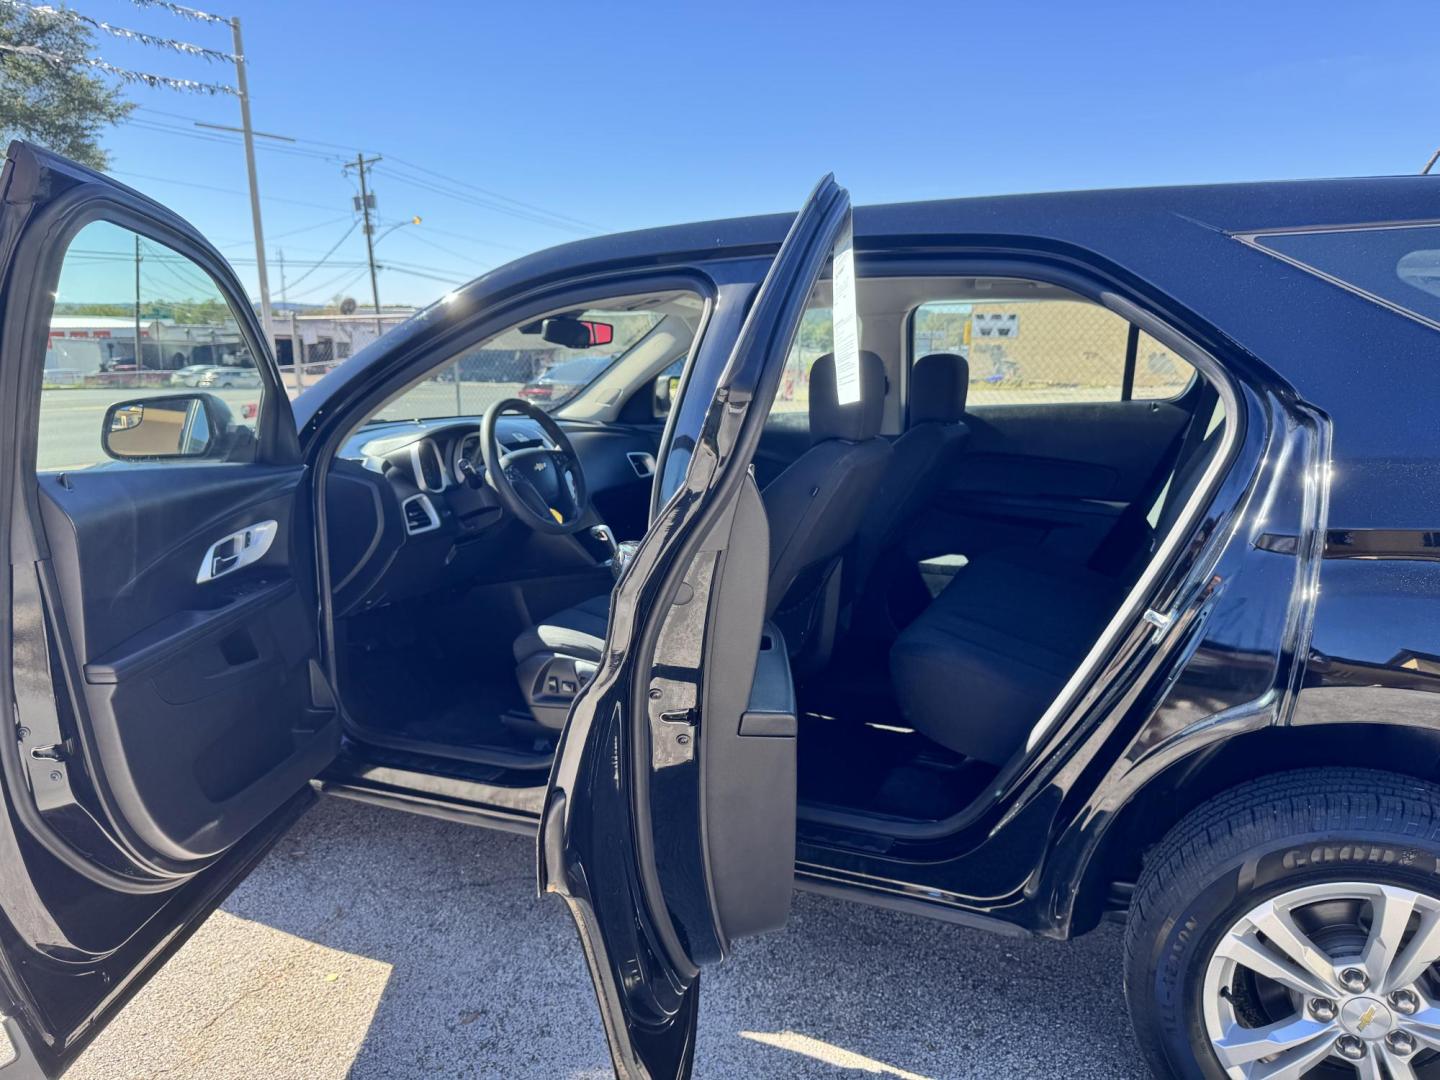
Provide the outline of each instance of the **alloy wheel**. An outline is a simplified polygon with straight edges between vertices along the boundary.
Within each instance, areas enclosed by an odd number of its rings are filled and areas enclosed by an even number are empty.
[[[1204,977],[1202,1005],[1206,1032],[1221,1069],[1234,1080],[1291,1080],[1357,1076],[1364,1080],[1405,1080],[1440,1073],[1440,981],[1431,967],[1440,956],[1440,898],[1402,887],[1365,882],[1337,882],[1296,888],[1257,905],[1228,928],[1212,954]]]

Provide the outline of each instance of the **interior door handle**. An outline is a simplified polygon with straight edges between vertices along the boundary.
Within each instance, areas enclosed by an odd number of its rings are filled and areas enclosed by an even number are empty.
[[[278,522],[269,519],[231,534],[213,544],[204,555],[196,580],[197,584],[205,583],[258,561],[268,552],[278,531]]]

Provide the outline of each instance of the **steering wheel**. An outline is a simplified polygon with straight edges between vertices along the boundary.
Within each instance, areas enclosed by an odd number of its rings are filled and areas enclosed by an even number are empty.
[[[494,402],[485,412],[480,429],[480,448],[485,467],[485,477],[505,508],[536,532],[566,535],[578,531],[592,515],[582,467],[570,441],[558,424],[545,411],[522,399],[512,398]],[[551,444],[504,451],[498,440],[498,419],[507,413],[527,416],[538,424]]]

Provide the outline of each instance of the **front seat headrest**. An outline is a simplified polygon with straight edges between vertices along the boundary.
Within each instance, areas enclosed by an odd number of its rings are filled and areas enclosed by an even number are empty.
[[[969,378],[968,362],[964,357],[953,353],[932,353],[918,359],[913,366],[910,379],[910,397],[909,414],[911,423],[934,422],[952,423],[963,419],[966,409]]]
[[[837,439],[857,442],[877,437],[881,429],[887,382],[883,362],[874,352],[860,351],[861,401],[843,406],[838,401],[835,359],[833,353],[824,354],[814,362],[809,374],[809,421],[812,440]]]

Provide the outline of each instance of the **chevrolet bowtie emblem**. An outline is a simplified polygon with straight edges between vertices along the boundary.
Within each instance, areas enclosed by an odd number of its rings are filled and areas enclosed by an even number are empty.
[[[1363,1032],[1368,1025],[1373,1021],[1377,1013],[1377,1006],[1372,1004],[1359,1018],[1356,1024],[1356,1031]]]
[[[543,461],[537,461],[532,466],[533,470],[538,472],[543,471],[546,467],[546,463]]]

